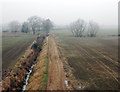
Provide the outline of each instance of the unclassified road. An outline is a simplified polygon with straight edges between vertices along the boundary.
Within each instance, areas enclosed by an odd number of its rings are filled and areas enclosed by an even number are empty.
[[[65,82],[65,73],[64,72],[62,60],[59,58],[59,52],[54,38],[51,34],[48,38],[49,46],[49,66],[48,70],[49,68],[48,73],[48,81],[47,90],[66,90],[66,86],[64,80]]]

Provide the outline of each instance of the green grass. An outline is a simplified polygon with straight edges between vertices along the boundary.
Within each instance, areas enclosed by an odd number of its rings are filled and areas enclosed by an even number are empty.
[[[48,70],[49,60],[48,56],[46,56],[45,61],[45,71],[43,75],[43,88],[42,86],[41,90],[45,90],[47,86],[48,76]]]
[[[46,90],[47,86],[48,78],[48,71],[49,59],[49,46],[48,44],[47,51],[47,55],[44,62],[45,64],[45,70],[43,76],[43,84],[41,88],[39,89],[42,90]],[[49,42],[49,41],[48,40],[48,42]]]
[[[43,76],[43,88],[42,86],[41,90],[46,90],[48,79],[48,71],[49,59],[48,53],[49,54],[47,51],[47,55],[44,62],[45,62],[45,70]],[[49,45],[48,47],[48,52],[49,50]]]
[[[48,74],[44,73],[43,78],[43,86],[46,87],[47,87],[47,75]]]

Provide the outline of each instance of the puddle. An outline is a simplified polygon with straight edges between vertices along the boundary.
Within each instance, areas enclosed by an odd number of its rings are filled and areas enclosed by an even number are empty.
[[[85,86],[81,84],[77,86],[79,87],[77,88],[81,88],[79,89],[84,88],[85,88]]]
[[[68,86],[68,81],[66,79],[65,82],[66,86]]]
[[[32,65],[28,73],[27,72],[26,82],[24,86],[23,87],[22,92],[24,92],[26,89],[27,84],[28,86],[28,82],[31,72],[32,74],[32,70],[34,65],[33,63]]]

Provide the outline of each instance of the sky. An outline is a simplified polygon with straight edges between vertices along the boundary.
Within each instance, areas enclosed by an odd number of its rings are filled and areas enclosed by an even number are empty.
[[[112,26],[117,26],[118,24],[118,1],[120,0],[2,0],[0,4],[0,22],[1,20],[3,25],[4,24],[11,22],[10,21],[16,20],[20,22],[21,23],[27,20],[28,17],[36,15],[36,16],[40,16],[42,18],[46,18],[44,19],[50,18],[55,24],[60,25],[67,25],[72,22],[78,19],[82,19],[86,21],[87,22],[90,20],[97,22],[99,25]]]

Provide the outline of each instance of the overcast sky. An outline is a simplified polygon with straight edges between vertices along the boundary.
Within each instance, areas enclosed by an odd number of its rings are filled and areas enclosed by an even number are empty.
[[[86,21],[92,20],[99,23],[101,25],[109,25],[113,26],[117,25],[118,15],[118,1],[120,0],[2,0],[1,3],[2,1],[0,8],[2,5],[2,8],[0,10],[0,18],[2,18],[2,23],[4,24],[9,22],[13,20],[19,20],[17,21],[21,22],[25,21],[28,17],[35,15],[39,16],[43,18],[49,18],[56,24],[60,24],[64,25],[68,24],[73,21],[78,19],[79,18],[83,19]]]

